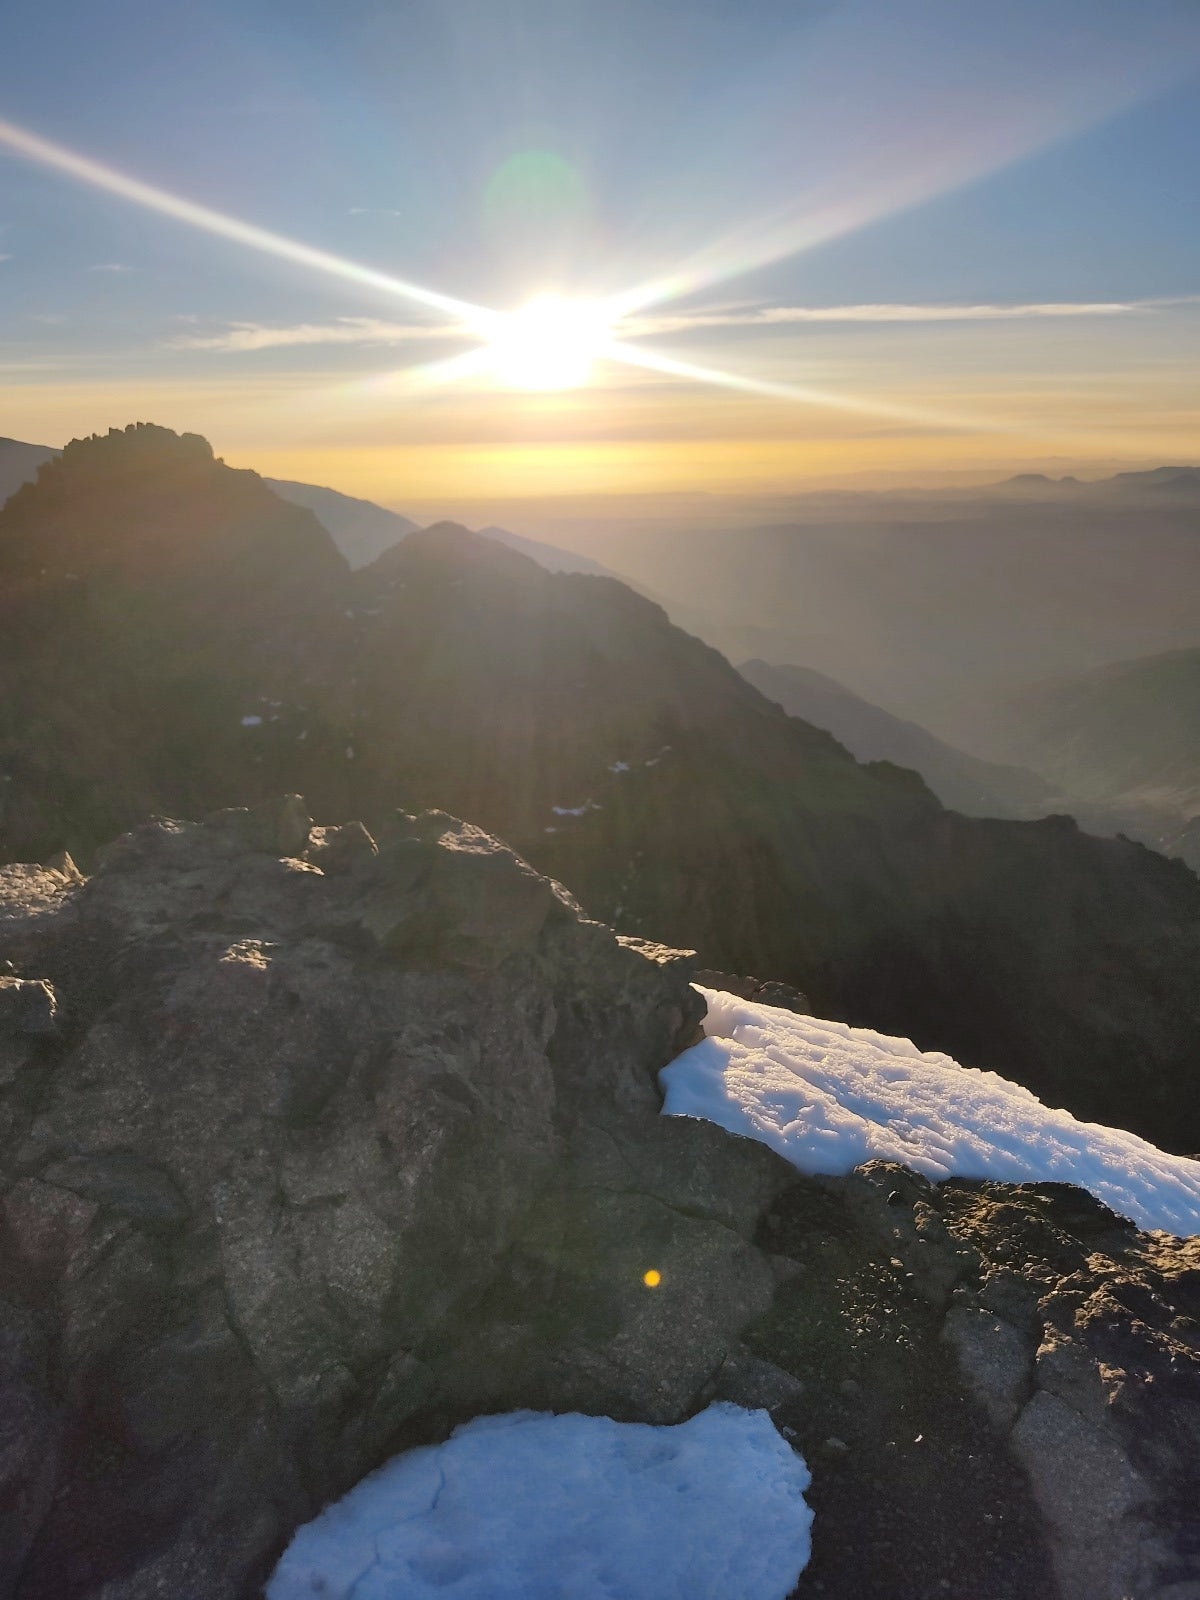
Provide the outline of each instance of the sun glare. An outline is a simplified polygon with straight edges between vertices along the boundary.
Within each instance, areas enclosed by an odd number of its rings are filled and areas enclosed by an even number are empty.
[[[610,318],[603,305],[590,301],[576,301],[549,294],[537,297],[516,312],[499,319],[489,338],[497,373],[508,386],[534,390],[555,390],[579,387],[588,381],[593,363],[610,338]]]

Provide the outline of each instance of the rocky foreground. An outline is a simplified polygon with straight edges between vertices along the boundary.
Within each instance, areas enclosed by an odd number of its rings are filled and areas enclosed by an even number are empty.
[[[443,813],[398,814],[384,827],[314,828],[297,798],[193,822],[156,821],[115,841],[86,882],[69,863],[0,870],[0,1185],[0,1596],[23,1600],[255,1597],[294,1528],[388,1457],[479,1413],[527,1407],[676,1422],[718,1397],[766,1407],[812,1467],[813,1556],[797,1595],[1195,1600],[1200,1579],[1200,1245],[1137,1232],[1077,1189],[927,1182],[878,1163],[843,1179],[803,1179],[765,1148],[694,1120],[661,1118],[656,1073],[698,1034],[701,1008],[685,954],[615,936],[500,843]]]

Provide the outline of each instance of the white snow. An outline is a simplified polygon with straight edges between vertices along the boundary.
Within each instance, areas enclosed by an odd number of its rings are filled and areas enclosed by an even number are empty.
[[[569,816],[579,817],[585,815],[592,805],[590,800],[578,807],[574,808],[555,805],[551,807],[552,813],[560,817]]]
[[[719,1403],[674,1428],[618,1423],[608,1418],[526,1412],[479,1418],[457,1429],[445,1444],[408,1451],[374,1473],[296,1534],[266,1587],[266,1600],[426,1600],[449,1595],[455,1600],[785,1600],[808,1561],[811,1514],[802,1497],[811,1479],[804,1462],[780,1437],[766,1413]]]
[[[608,771],[617,774],[629,772],[630,768],[629,763],[619,760],[609,765]]]
[[[764,1142],[806,1174],[842,1175],[869,1159],[892,1159],[936,1181],[953,1176],[1013,1182],[1053,1181],[1078,1185],[1141,1227],[1185,1236],[1200,1233],[1200,1161],[1167,1154],[1129,1132],[1078,1121],[1066,1111],[1044,1106],[1030,1091],[993,1073],[965,1068],[944,1054],[921,1052],[909,1041],[740,1000],[731,994],[700,989],[708,1005],[704,1040],[683,1053],[661,1072],[665,1114],[695,1116]]]
[[[244,727],[256,727],[262,725],[264,719],[259,715],[246,715],[241,718],[241,725]]]

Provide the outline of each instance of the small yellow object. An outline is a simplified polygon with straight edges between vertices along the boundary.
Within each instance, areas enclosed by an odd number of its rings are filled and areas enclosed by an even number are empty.
[[[643,1275],[643,1282],[647,1288],[654,1288],[660,1285],[662,1278],[662,1274],[656,1269],[650,1269]]]

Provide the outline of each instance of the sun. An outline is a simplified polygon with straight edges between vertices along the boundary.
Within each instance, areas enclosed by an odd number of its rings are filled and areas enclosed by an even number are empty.
[[[560,390],[580,387],[588,381],[593,363],[610,338],[610,317],[600,302],[567,299],[547,293],[532,300],[517,311],[499,319],[489,338],[497,373],[508,386],[533,390]]]

